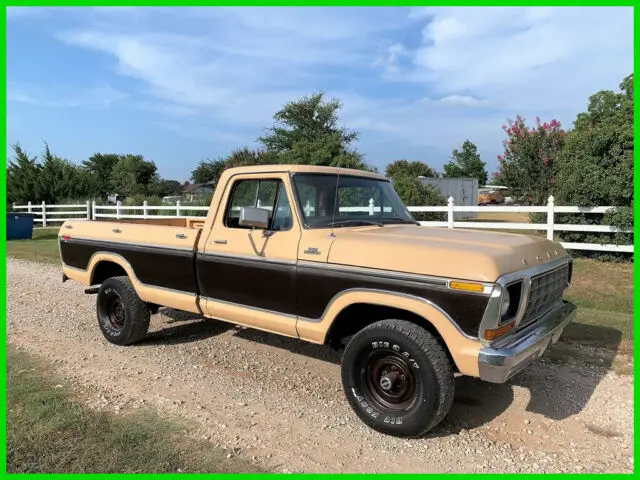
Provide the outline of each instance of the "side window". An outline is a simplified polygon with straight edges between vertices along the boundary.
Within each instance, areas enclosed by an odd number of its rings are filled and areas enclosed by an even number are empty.
[[[270,212],[269,217],[271,228],[277,223],[280,227],[288,225],[288,228],[278,228],[282,231],[292,227],[291,211],[285,189],[283,183],[279,180],[240,180],[234,184],[230,197],[224,223],[227,228],[248,228],[239,226],[240,211],[242,207],[254,207],[266,209]]]

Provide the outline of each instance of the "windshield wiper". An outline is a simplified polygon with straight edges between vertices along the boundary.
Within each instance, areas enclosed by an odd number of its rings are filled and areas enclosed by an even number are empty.
[[[393,221],[396,223],[400,223],[413,224],[421,225],[420,224],[419,222],[403,218],[395,217],[377,217],[382,220]]]
[[[327,226],[331,227],[341,225],[355,224],[358,225],[372,225],[382,227],[385,225],[383,223],[368,220],[358,219],[349,219],[347,220],[338,221],[327,224]]]

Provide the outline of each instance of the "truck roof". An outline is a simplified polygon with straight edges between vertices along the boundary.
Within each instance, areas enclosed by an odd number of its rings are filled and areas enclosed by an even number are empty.
[[[228,174],[253,173],[285,172],[296,173],[317,173],[349,175],[353,175],[378,179],[388,180],[384,175],[355,169],[311,165],[293,164],[271,164],[267,165],[259,165],[232,167],[224,171]]]

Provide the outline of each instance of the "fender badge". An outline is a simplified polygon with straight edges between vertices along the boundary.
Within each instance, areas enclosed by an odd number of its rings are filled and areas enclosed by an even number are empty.
[[[320,254],[320,251],[315,247],[310,247],[305,250],[304,251],[305,254],[309,254],[318,255]]]

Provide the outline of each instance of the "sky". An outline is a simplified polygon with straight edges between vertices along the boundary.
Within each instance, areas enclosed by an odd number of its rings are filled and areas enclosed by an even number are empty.
[[[501,125],[521,114],[532,126],[537,116],[546,121],[554,118],[570,129],[577,113],[586,110],[589,96],[602,89],[616,90],[624,77],[633,72],[633,12],[631,7],[445,8],[362,8],[82,7],[8,7],[7,12],[7,157],[11,157],[10,145],[17,142],[33,156],[43,152],[45,140],[55,154],[79,163],[94,153],[135,153],[155,162],[162,177],[185,181],[200,160],[222,158],[238,147],[258,148],[257,138],[272,124],[273,116],[285,103],[321,91],[341,101],[340,123],[361,135],[355,147],[379,170],[396,159],[420,160],[441,171],[452,151],[468,139],[476,144],[489,172],[494,171],[505,135]]]

